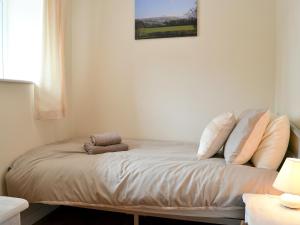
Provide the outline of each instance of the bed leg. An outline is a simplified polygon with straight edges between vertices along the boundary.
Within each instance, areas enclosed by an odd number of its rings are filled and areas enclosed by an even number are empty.
[[[139,225],[139,215],[138,214],[134,214],[134,225]]]

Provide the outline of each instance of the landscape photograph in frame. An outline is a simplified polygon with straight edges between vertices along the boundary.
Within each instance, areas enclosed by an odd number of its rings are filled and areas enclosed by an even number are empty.
[[[138,40],[142,39],[163,38],[180,37],[197,36],[197,0],[135,0],[135,39]]]

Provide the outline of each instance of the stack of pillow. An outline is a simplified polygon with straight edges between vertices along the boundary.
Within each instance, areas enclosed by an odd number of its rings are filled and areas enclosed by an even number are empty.
[[[214,155],[223,147],[224,151],[224,156],[226,163],[241,165],[251,161],[255,167],[274,170],[278,169],[286,153],[290,136],[290,124],[287,116],[276,117],[267,110],[247,110],[241,114],[238,120],[235,117],[233,113],[225,113],[212,120],[205,129],[202,134],[198,151],[197,156],[199,160],[211,158]]]

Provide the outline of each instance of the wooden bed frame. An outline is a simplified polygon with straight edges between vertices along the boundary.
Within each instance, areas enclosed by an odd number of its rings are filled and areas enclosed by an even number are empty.
[[[289,146],[288,157],[299,158],[300,158],[300,129],[299,129],[294,125],[292,123],[291,128],[291,133],[290,142]]]
[[[206,212],[201,212],[199,216],[195,216],[179,214],[164,212],[164,211],[156,213],[149,212],[138,210],[137,211],[133,210],[123,210],[111,208],[104,208],[98,207],[95,209],[106,211],[123,213],[133,215],[134,219],[134,225],[139,225],[139,217],[142,216],[158,217],[163,218],[174,219],[179,220],[199,222],[215,224],[230,225],[245,225],[244,221],[241,219],[237,219],[228,217],[224,217],[202,216]],[[289,149],[286,157],[300,158],[300,130],[296,126],[292,124],[291,127],[291,136],[289,145]]]

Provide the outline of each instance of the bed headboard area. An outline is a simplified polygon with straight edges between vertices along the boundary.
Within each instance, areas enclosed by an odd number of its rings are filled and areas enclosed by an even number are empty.
[[[298,128],[293,124],[291,124],[291,133],[289,146],[288,155],[289,157],[300,158],[300,129]]]

